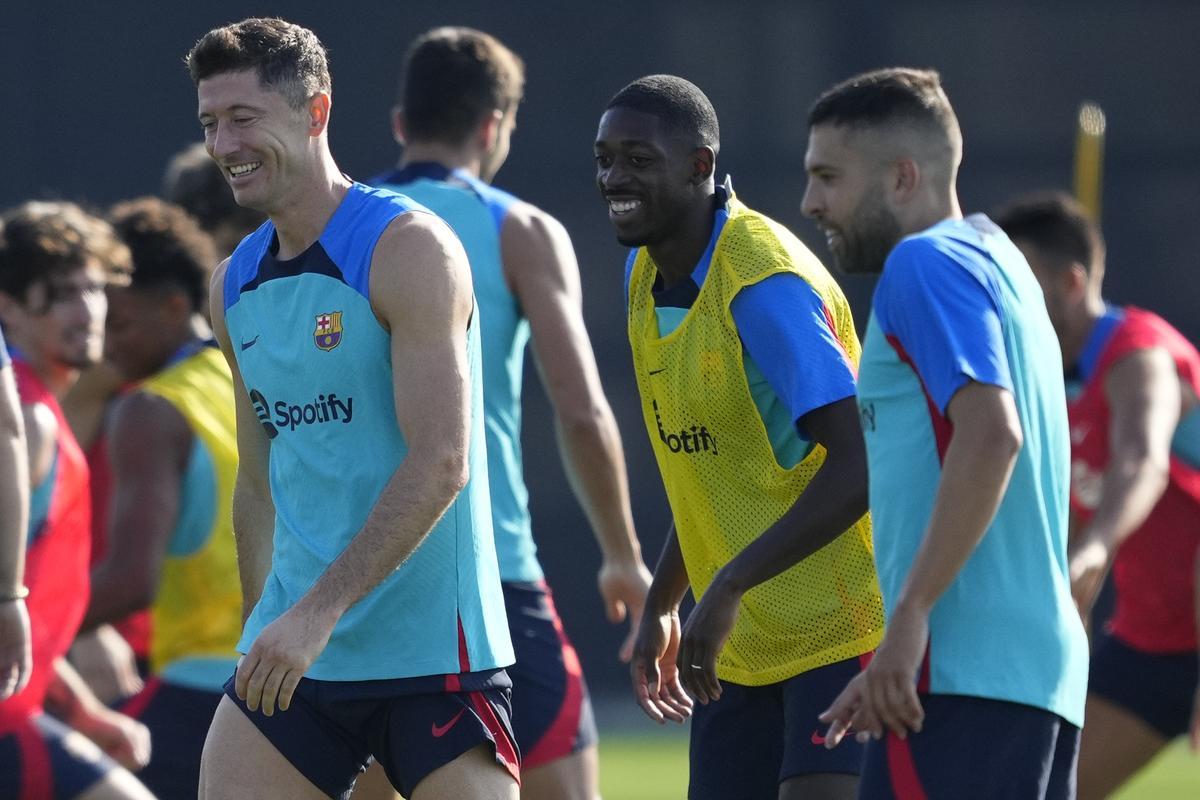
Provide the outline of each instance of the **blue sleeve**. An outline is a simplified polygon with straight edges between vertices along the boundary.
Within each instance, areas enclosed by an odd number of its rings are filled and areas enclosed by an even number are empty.
[[[902,358],[912,363],[932,401],[943,415],[954,394],[969,381],[996,385],[1011,392],[1013,388],[1007,357],[993,272],[983,260],[973,261],[940,248],[926,237],[903,241],[888,258],[876,298],[875,313],[881,327]]]
[[[778,273],[740,290],[731,303],[731,312],[745,351],[797,423],[809,411],[855,395],[855,373],[841,344],[830,326],[823,300],[806,281],[793,273]]]
[[[11,361],[4,338],[2,329],[0,329],[0,369],[10,365]]]
[[[623,286],[623,305],[628,312],[629,300],[629,288],[633,269],[637,256],[638,248],[632,248],[629,252],[625,264]]]

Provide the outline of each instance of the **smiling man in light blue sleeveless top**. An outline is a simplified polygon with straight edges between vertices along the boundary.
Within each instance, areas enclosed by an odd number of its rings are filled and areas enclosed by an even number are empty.
[[[343,797],[374,758],[394,785],[409,799],[517,797],[517,755],[509,723],[509,681],[503,668],[512,662],[489,520],[477,325],[468,260],[446,224],[402,196],[353,183],[339,171],[328,149],[330,83],[324,48],[312,32],[281,20],[251,19],[208,32],[188,55],[208,151],[224,170],[239,204],[266,211],[270,221],[246,238],[213,278],[213,327],[234,372],[240,464],[232,511],[248,619],[238,649],[245,654],[214,717],[202,763],[200,797],[244,796],[258,791],[287,798]]]

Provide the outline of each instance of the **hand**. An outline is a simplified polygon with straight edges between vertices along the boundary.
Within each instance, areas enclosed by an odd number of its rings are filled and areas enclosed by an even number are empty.
[[[30,678],[32,667],[30,623],[26,604],[23,599],[0,602],[0,702],[24,689]]]
[[[826,747],[831,748],[837,745],[849,729],[855,729],[859,740],[880,739],[888,729],[903,740],[909,731],[920,732],[923,723],[924,713],[916,691],[916,677],[928,645],[928,617],[926,613],[910,610],[901,604],[889,620],[884,639],[867,668],[848,685],[829,708],[818,717],[831,725],[826,737]]]
[[[144,687],[144,683],[138,671],[135,653],[124,638],[111,625],[102,625],[91,632],[78,637],[70,649],[70,661],[92,691],[103,704],[108,705],[139,693]]]
[[[716,669],[717,659],[735,624],[742,594],[730,586],[718,573],[692,611],[684,628],[677,662],[684,690],[702,704],[718,700],[722,692]]]
[[[103,707],[97,707],[89,712],[75,717],[71,722],[73,727],[92,741],[109,756],[131,771],[139,770],[149,763],[151,752],[150,732],[146,726],[130,717]]]
[[[1080,545],[1069,556],[1069,571],[1071,582],[1072,594],[1081,616],[1087,621],[1090,616],[1091,609],[1102,586],[1109,564],[1110,551],[1107,545],[1095,536],[1086,536],[1081,539]]]
[[[619,650],[619,657],[624,664],[630,661],[642,614],[646,597],[652,578],[651,574],[639,557],[630,563],[615,563],[605,559],[597,578],[600,594],[604,600],[608,620],[615,624],[629,618],[629,632]]]
[[[676,661],[680,638],[680,623],[677,609],[668,612],[642,618],[631,656],[631,675],[635,697],[645,714],[660,725],[667,719],[681,723],[691,714],[692,702],[680,685]]]
[[[283,614],[261,631],[249,651],[238,663],[235,678],[235,691],[251,711],[257,711],[260,705],[265,716],[272,716],[277,705],[280,711],[287,711],[299,680],[324,649],[332,633],[337,617],[331,614],[311,614],[300,602]]]

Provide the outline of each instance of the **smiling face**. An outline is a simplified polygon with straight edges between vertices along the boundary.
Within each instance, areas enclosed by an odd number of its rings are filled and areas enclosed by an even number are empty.
[[[86,265],[57,274],[35,283],[29,287],[22,302],[7,304],[4,320],[14,345],[19,346],[31,363],[75,370],[86,368],[99,362],[102,353],[106,303],[104,290],[106,279],[104,267],[97,259],[90,259]]]
[[[594,148],[598,188],[608,207],[610,220],[622,245],[630,247],[651,246],[662,243],[673,235],[699,198],[706,203],[708,193],[699,192],[692,155],[697,151],[679,136],[673,136],[658,116],[622,107],[614,107],[606,111],[600,121]]]
[[[817,125],[811,129],[805,161],[808,182],[802,202],[802,213],[814,219],[824,233],[836,266],[844,272],[853,274],[881,272],[887,256],[902,236],[901,226],[886,200],[885,185],[888,173],[887,164],[870,149],[871,134],[854,132],[832,125]]]
[[[198,83],[199,119],[204,131],[206,150],[220,167],[239,205],[269,213],[282,205],[290,187],[309,170],[312,136],[307,105],[298,109],[290,105],[285,94],[263,86],[255,70],[218,73]]]

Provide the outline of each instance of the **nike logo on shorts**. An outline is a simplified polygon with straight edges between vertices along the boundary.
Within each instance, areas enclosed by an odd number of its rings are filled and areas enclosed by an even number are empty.
[[[456,724],[466,710],[465,708],[461,708],[455,716],[443,726],[439,726],[435,723],[432,724],[431,731],[433,738],[441,738]]]

